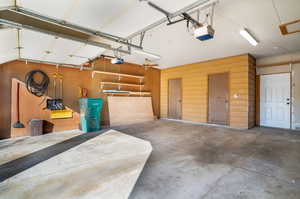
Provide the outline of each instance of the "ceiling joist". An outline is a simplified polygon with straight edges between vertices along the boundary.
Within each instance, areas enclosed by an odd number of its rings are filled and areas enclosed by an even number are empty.
[[[300,26],[300,19],[296,20],[295,20],[285,24],[281,24],[279,27],[282,34],[283,35],[287,35],[291,34],[298,33],[300,32],[300,28],[297,28],[293,30],[289,30],[289,26],[296,25],[294,24],[299,24]]]
[[[80,42],[99,47],[104,48],[108,50],[116,51],[127,54],[131,54],[130,47],[133,47],[137,49],[142,49],[142,47],[134,44],[130,43],[128,39],[123,38],[113,35],[90,29],[69,23],[65,21],[42,15],[33,11],[19,7],[8,7],[4,8],[0,8],[0,24],[21,29],[22,28],[44,33],[63,38]],[[120,48],[114,48],[109,44],[107,44],[106,40],[128,47],[128,49],[124,50]]]

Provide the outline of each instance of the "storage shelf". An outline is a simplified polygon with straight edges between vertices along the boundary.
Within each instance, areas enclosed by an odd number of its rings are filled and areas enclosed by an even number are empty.
[[[127,74],[121,73],[110,72],[102,71],[93,71],[92,74],[93,78],[96,73],[99,74],[111,75],[123,77],[127,77],[140,79],[144,79],[144,76],[134,75]]]
[[[103,92],[104,94],[115,95],[126,95],[124,96],[131,95],[151,95],[151,92],[147,92],[143,91],[140,92],[136,91],[121,91],[120,89],[120,93],[116,92]]]
[[[117,82],[101,82],[101,85],[112,85],[127,86],[138,87],[142,87],[145,85],[141,84],[137,84],[127,83],[123,83],[119,82],[121,83]]]
[[[142,95],[140,94],[145,95],[151,95],[151,92],[130,92],[130,95]]]

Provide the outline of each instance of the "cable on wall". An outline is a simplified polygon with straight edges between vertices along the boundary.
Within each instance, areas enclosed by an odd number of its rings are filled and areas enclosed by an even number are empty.
[[[50,82],[49,78],[47,74],[40,70],[33,70],[26,74],[25,81],[27,90],[32,94],[38,97],[42,97],[46,92],[48,88],[49,82]],[[34,76],[36,75],[40,75],[42,76],[42,80],[38,82],[35,81]]]

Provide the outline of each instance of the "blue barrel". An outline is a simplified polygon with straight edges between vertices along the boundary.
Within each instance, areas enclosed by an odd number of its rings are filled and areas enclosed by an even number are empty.
[[[101,118],[101,112],[103,105],[103,100],[100,98],[81,98],[79,104],[80,102],[80,118],[81,128],[83,132],[92,132],[101,130],[100,124]]]

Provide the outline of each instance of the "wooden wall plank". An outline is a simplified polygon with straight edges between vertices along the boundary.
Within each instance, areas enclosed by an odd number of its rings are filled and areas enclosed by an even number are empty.
[[[20,114],[20,121],[24,124],[25,128],[16,129],[11,127],[11,131],[10,135],[11,137],[26,136],[30,136],[30,133],[28,131],[29,126],[28,121],[34,118],[41,119],[47,121],[49,127],[52,126],[50,130],[53,131],[61,131],[75,129],[79,129],[80,115],[77,111],[73,111],[73,118],[57,119],[50,119],[50,110],[43,110],[46,106],[46,101],[42,98],[37,97],[33,95],[28,92],[24,83],[20,83],[20,108],[19,106]],[[11,121],[13,122],[17,121],[16,110],[16,106],[12,106],[11,113]],[[14,79],[12,82],[12,89],[16,94],[16,86],[19,81]],[[16,95],[12,93],[12,104],[16,104]]]
[[[249,55],[240,55],[242,56],[237,56],[186,65],[162,70],[161,73],[161,117],[167,117],[168,108],[167,95],[168,90],[167,83],[169,79],[182,78],[183,89],[182,92],[183,96],[182,103],[183,112],[182,119],[197,122],[207,122],[207,105],[208,101],[207,99],[208,91],[208,75],[229,72],[230,82],[230,126],[240,128],[248,128],[253,126],[253,112],[255,109],[253,103],[255,96],[255,83],[253,86],[253,79],[254,81],[256,76],[252,77],[255,73],[250,65],[253,61]],[[240,95],[239,99],[234,99],[234,94],[238,94]]]

